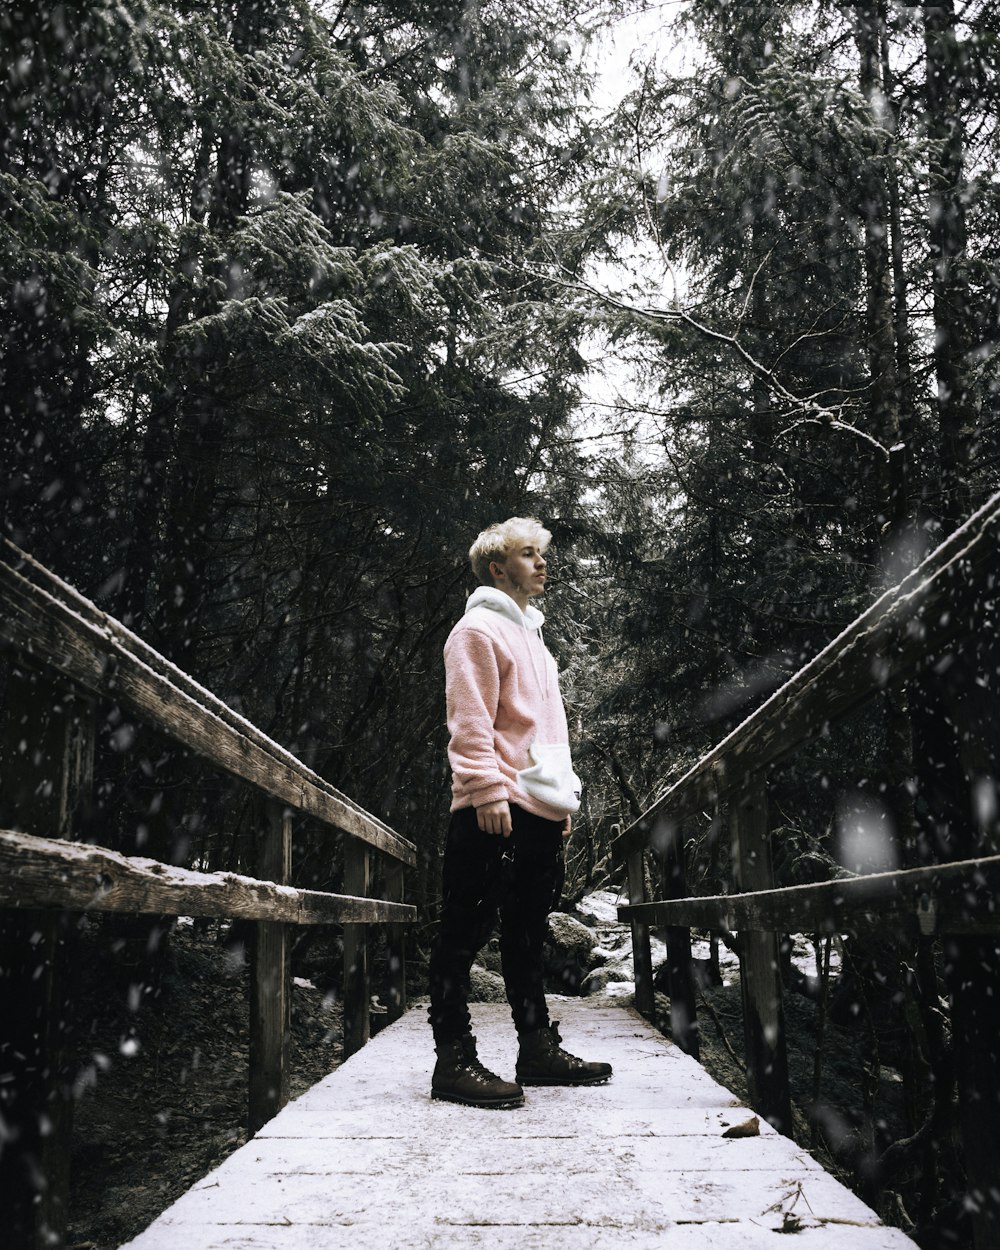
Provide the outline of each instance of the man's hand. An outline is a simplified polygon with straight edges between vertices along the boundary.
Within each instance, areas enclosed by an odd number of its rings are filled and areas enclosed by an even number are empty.
[[[562,831],[562,836],[564,840],[570,837],[572,829],[572,818],[568,813],[564,819]]]
[[[476,808],[478,826],[481,831],[509,838],[512,831],[512,824],[509,804],[507,800],[499,800]]]

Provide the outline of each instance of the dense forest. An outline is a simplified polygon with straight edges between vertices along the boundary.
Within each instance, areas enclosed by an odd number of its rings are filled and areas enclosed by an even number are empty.
[[[365,807],[415,841],[422,859],[408,892],[431,927],[448,792],[441,647],[472,586],[464,552],[483,525],[512,514],[539,516],[554,534],[545,636],[560,665],[585,801],[569,848],[569,893],[608,883],[611,836],[1000,485],[1000,8],[990,0],[922,4],[687,1],[678,4],[389,0],[70,0],[57,5],[14,0],[0,10],[0,302],[0,514],[3,534],[75,585]],[[775,778],[772,837],[780,880],[822,879],[838,872],[839,829],[859,814],[888,832],[888,863],[915,865],[923,857],[906,698],[889,692],[850,726],[817,743]],[[93,839],[107,846],[208,869],[249,870],[256,808],[112,705],[100,724]],[[912,1137],[951,1097],[934,959],[885,944],[857,956],[857,978],[913,1035],[902,1061]],[[959,1184],[949,1150],[924,1138],[892,1164],[925,1181],[911,1227],[935,1228]],[[295,884],[337,889],[337,851],[306,828],[296,840]],[[608,29],[655,31],[610,86],[598,54]],[[725,849],[709,842],[691,843],[693,888],[723,880]],[[860,1165],[879,1154],[873,1105]]]

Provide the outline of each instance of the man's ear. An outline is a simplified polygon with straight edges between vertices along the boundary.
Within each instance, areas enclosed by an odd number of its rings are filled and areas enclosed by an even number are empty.
[[[489,565],[489,570],[492,577],[499,578],[504,575],[504,569],[503,565],[496,561],[491,561]]]

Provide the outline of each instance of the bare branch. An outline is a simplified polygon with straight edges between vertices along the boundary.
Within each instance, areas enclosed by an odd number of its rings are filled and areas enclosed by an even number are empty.
[[[825,404],[818,402],[817,396],[825,392],[804,396],[795,394],[779,378],[774,370],[765,365],[750,353],[736,335],[717,330],[694,317],[683,309],[662,309],[637,306],[579,279],[546,274],[524,268],[534,278],[552,282],[566,290],[585,296],[637,318],[653,322],[685,325],[703,337],[727,346],[792,409],[804,414],[801,420],[784,430],[779,437],[802,424],[814,424],[851,433],[861,439],[887,461],[890,451],[875,438],[841,418],[844,412],[852,406],[850,399],[838,404]]]
[[[762,270],[769,260],[774,249],[770,249],[764,256],[751,278],[746,294],[742,310],[737,320],[737,324],[741,326],[747,314],[757,278]]]

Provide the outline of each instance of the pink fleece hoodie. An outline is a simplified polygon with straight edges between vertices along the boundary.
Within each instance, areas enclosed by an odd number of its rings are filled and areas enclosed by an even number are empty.
[[[556,664],[539,635],[544,616],[530,604],[523,614],[514,599],[495,587],[480,587],[469,597],[465,614],[452,630],[445,645],[447,721],[450,732],[449,755],[453,777],[452,811],[505,799],[546,819],[557,820],[578,809],[580,784],[570,761],[566,716],[559,690]]]

